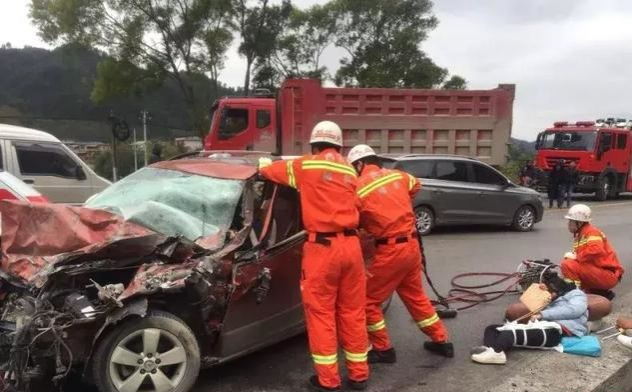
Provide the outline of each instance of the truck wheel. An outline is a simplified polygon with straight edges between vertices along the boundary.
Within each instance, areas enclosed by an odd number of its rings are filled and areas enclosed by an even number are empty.
[[[416,227],[420,235],[426,235],[430,233],[434,227],[435,222],[435,218],[433,213],[431,209],[425,206],[421,206],[414,209]]]
[[[530,206],[526,205],[520,207],[515,213],[512,225],[513,229],[517,231],[524,232],[531,231],[535,225],[535,221],[536,215],[535,210]]]
[[[595,196],[596,200],[601,201],[606,201],[610,193],[611,186],[610,181],[608,177],[603,177],[599,180],[598,184],[598,188],[596,192],[595,191]]]
[[[195,336],[189,327],[183,321],[168,313],[155,311],[140,319],[135,318],[114,329],[100,344],[94,356],[93,369],[95,383],[100,392],[167,392],[187,392],[192,388],[198,376],[200,365],[200,350]]]

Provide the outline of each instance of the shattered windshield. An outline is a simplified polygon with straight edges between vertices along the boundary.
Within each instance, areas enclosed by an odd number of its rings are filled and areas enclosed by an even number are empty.
[[[597,132],[555,132],[547,131],[542,135],[537,149],[549,149],[572,150],[591,151],[594,149],[597,137]]]
[[[155,168],[144,168],[114,184],[96,196],[85,205],[86,207],[106,210],[121,216],[128,220],[168,236],[181,236],[191,241],[195,241],[200,238],[226,231],[230,227],[245,181],[214,178]]]

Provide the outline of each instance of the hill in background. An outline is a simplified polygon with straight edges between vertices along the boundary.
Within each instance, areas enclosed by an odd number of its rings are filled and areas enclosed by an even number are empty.
[[[142,135],[142,125],[138,117],[141,110],[148,110],[152,118],[149,128],[151,139],[169,139],[182,136],[197,136],[188,123],[188,118],[177,87],[174,83],[168,82],[162,87],[146,93],[143,97],[121,98],[105,105],[96,105],[89,99],[98,63],[104,58],[101,53],[81,47],[67,46],[51,50],[28,47],[22,49],[0,48],[0,123],[10,123],[45,130],[64,140],[87,141],[109,141],[111,137],[110,128],[107,118],[112,109],[117,117],[123,118]],[[512,138],[511,144],[525,153],[534,153],[534,143]],[[220,86],[220,96],[241,94],[238,89]],[[217,97],[209,95],[209,108]]]
[[[188,118],[177,86],[169,81],[162,87],[148,92],[142,97],[122,98],[104,105],[96,105],[89,99],[98,64],[103,58],[102,54],[86,48],[68,46],[51,50],[28,47],[22,49],[0,48],[0,122],[26,126],[45,130],[64,140],[69,139],[80,141],[106,141],[111,138],[110,128],[107,118],[111,110],[116,116],[124,119],[133,127],[142,133],[142,125],[138,118],[141,111],[146,110],[150,112],[152,120],[149,126],[151,138],[169,139],[179,136],[197,136],[188,123]],[[220,95],[236,95],[240,91],[220,85]],[[209,96],[209,110],[213,100],[218,97]],[[212,83],[208,80],[209,90]]]

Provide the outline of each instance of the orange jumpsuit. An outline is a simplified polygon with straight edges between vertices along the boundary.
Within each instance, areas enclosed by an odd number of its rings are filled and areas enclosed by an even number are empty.
[[[411,199],[421,187],[418,179],[406,173],[395,170],[381,169],[374,165],[367,165],[363,170],[358,186],[358,193],[361,203],[361,227],[368,231],[376,240],[376,249],[375,258],[368,271],[366,312],[369,337],[374,349],[381,351],[391,348],[391,343],[387,331],[381,305],[394,291],[398,293],[418,327],[436,343],[443,343],[448,341],[447,331],[422,287],[422,258],[416,234],[414,213],[411,204]]]
[[[364,300],[366,293],[366,274],[357,229],[359,221],[356,172],[335,149],[327,149],[316,155],[309,155],[293,160],[275,162],[259,171],[266,179],[298,189],[301,203],[303,224],[308,233],[308,238],[303,248],[301,288],[311,353],[320,385],[331,388],[341,386],[337,361],[339,339],[343,349],[350,380],[360,382],[368,379],[367,351],[368,345]]]
[[[576,260],[565,258],[561,264],[561,269],[565,278],[575,281],[581,288],[588,292],[594,291],[609,290],[616,286],[624,272],[616,254],[610,245],[604,234],[597,228],[589,224],[585,224],[575,238],[573,249],[576,255]]]

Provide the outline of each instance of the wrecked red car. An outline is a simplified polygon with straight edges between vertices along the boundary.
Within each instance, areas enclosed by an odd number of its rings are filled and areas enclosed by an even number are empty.
[[[79,375],[97,386],[101,392],[186,391],[193,386],[201,368],[225,362],[302,332],[304,324],[299,285],[303,233],[297,192],[265,181],[256,176],[257,153],[244,153],[240,155],[218,154],[161,162],[130,175],[89,200],[84,208],[50,204],[30,205],[2,201],[2,262],[0,270],[0,363],[1,383],[17,391],[47,391],[70,375]]]

